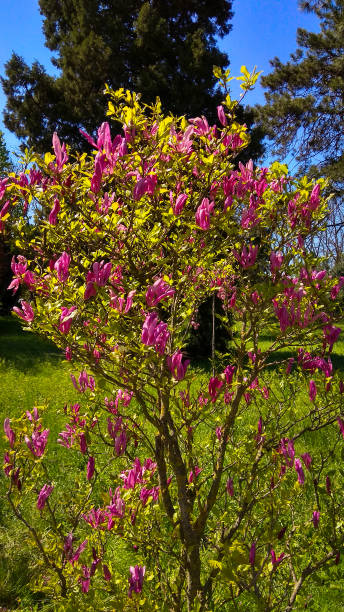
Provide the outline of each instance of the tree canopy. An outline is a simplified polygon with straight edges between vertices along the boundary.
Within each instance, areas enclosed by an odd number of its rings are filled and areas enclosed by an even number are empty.
[[[43,17],[43,29],[47,46],[53,53],[52,62],[59,71],[57,77],[50,76],[38,61],[29,66],[15,52],[5,66],[6,76],[2,78],[2,84],[7,100],[4,116],[5,126],[29,146],[35,145],[36,150],[44,151],[51,146],[51,135],[56,129],[62,138],[78,149],[85,146],[78,128],[93,132],[103,119],[105,108],[102,93],[105,84],[115,88],[126,87],[141,92],[144,101],[150,103],[159,95],[165,110],[187,115],[212,114],[217,98],[214,92],[215,78],[212,71],[213,64],[223,68],[228,65],[228,56],[219,50],[216,39],[229,33],[231,28],[232,0],[154,0],[150,1],[136,0],[39,0],[40,11]]]

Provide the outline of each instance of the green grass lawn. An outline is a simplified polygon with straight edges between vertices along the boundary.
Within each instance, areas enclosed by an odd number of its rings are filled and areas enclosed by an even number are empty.
[[[70,378],[62,355],[53,344],[44,340],[30,332],[23,331],[19,322],[11,317],[0,317],[0,372],[1,378],[0,395],[1,415],[15,416],[25,410],[31,409],[33,405],[45,403],[52,403],[52,409],[62,406],[67,402],[75,400],[78,394],[70,383]]]
[[[12,317],[0,317],[0,412],[1,428],[5,417],[15,418],[27,410],[31,411],[34,406],[48,406],[44,425],[49,428],[51,440],[56,446],[56,453],[61,450],[56,443],[57,437],[67,419],[62,411],[65,404],[80,401],[80,396],[71,383],[69,372],[62,355],[54,345],[29,332],[23,331],[19,321]],[[31,574],[29,564],[33,559],[32,546],[21,525],[13,518],[8,515],[7,502],[3,499],[5,480],[2,473],[0,479],[0,561],[0,605],[10,608],[29,610],[37,598],[29,590],[27,584]],[[1,434],[0,441],[1,461],[5,446],[5,437]],[[62,466],[56,461],[56,471]],[[18,608],[18,598],[22,601]]]

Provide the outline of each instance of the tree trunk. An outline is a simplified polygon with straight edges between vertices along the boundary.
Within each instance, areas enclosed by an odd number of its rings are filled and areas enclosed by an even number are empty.
[[[186,560],[187,589],[187,599],[188,611],[190,612],[193,608],[195,601],[198,596],[200,600],[201,598],[202,588],[200,578],[201,571],[200,550],[199,544],[197,541],[194,545],[187,549]]]

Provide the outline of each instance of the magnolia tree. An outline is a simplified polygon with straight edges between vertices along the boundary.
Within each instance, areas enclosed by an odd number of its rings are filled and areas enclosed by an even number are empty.
[[[228,94],[218,110],[219,125],[210,126],[204,117],[189,119],[162,115],[159,101],[152,107],[141,105],[138,96],[123,90],[110,92],[109,114],[124,130],[112,139],[108,122],[101,125],[96,140],[84,135],[95,151],[74,158],[54,133],[53,151],[42,158],[27,152],[24,171],[1,181],[1,224],[10,223],[12,206],[22,205],[23,216],[17,223],[18,245],[24,251],[11,262],[14,275],[10,288],[26,287],[28,297],[14,310],[28,328],[52,339],[64,352],[72,370],[71,381],[80,393],[80,403],[65,407],[65,427],[55,442],[44,423],[44,413],[37,408],[18,419],[6,418],[4,427],[7,440],[4,469],[9,482],[7,496],[12,511],[30,532],[41,559],[35,587],[69,606],[91,607],[100,596],[117,609],[201,610],[222,609],[292,610],[307,584],[321,571],[322,581],[340,577],[340,553],[343,543],[343,472],[340,468],[344,429],[340,405],[344,385],[333,372],[330,354],[340,332],[337,297],[344,280],[331,278],[304,245],[321,230],[327,207],[320,194],[323,181],[294,180],[285,166],[275,163],[269,168],[255,168],[251,162],[234,170],[234,158],[249,140],[244,127],[235,122],[235,105]],[[233,322],[231,349],[222,368],[212,376],[194,368],[183,352],[191,326],[197,325],[197,307],[215,293]],[[33,202],[43,217],[30,242],[26,237],[25,211]],[[53,478],[52,460],[63,460],[70,467]],[[249,89],[256,77],[243,71],[243,88]]]

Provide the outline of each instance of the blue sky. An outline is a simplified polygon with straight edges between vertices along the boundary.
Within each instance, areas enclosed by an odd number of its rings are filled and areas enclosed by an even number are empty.
[[[299,26],[314,31],[319,31],[319,24],[316,17],[303,13],[298,9],[297,0],[234,0],[234,15],[232,32],[220,42],[220,46],[230,57],[232,75],[239,75],[241,65],[245,64],[249,70],[255,65],[266,74],[270,72],[269,59],[276,56],[285,62],[296,47],[296,31]],[[28,64],[35,60],[43,64],[52,75],[55,71],[50,61],[51,53],[44,45],[44,37],[42,33],[42,18],[39,12],[37,0],[0,0],[0,21],[3,25],[0,40],[0,73],[4,74],[4,64],[14,51],[23,57]],[[6,99],[0,90],[0,105],[1,115],[0,128],[4,132],[7,145],[11,151],[17,148],[18,142],[14,135],[5,129],[2,122],[2,112]],[[247,103],[251,105],[264,102],[263,90],[258,84],[253,92],[249,92],[246,98]]]

